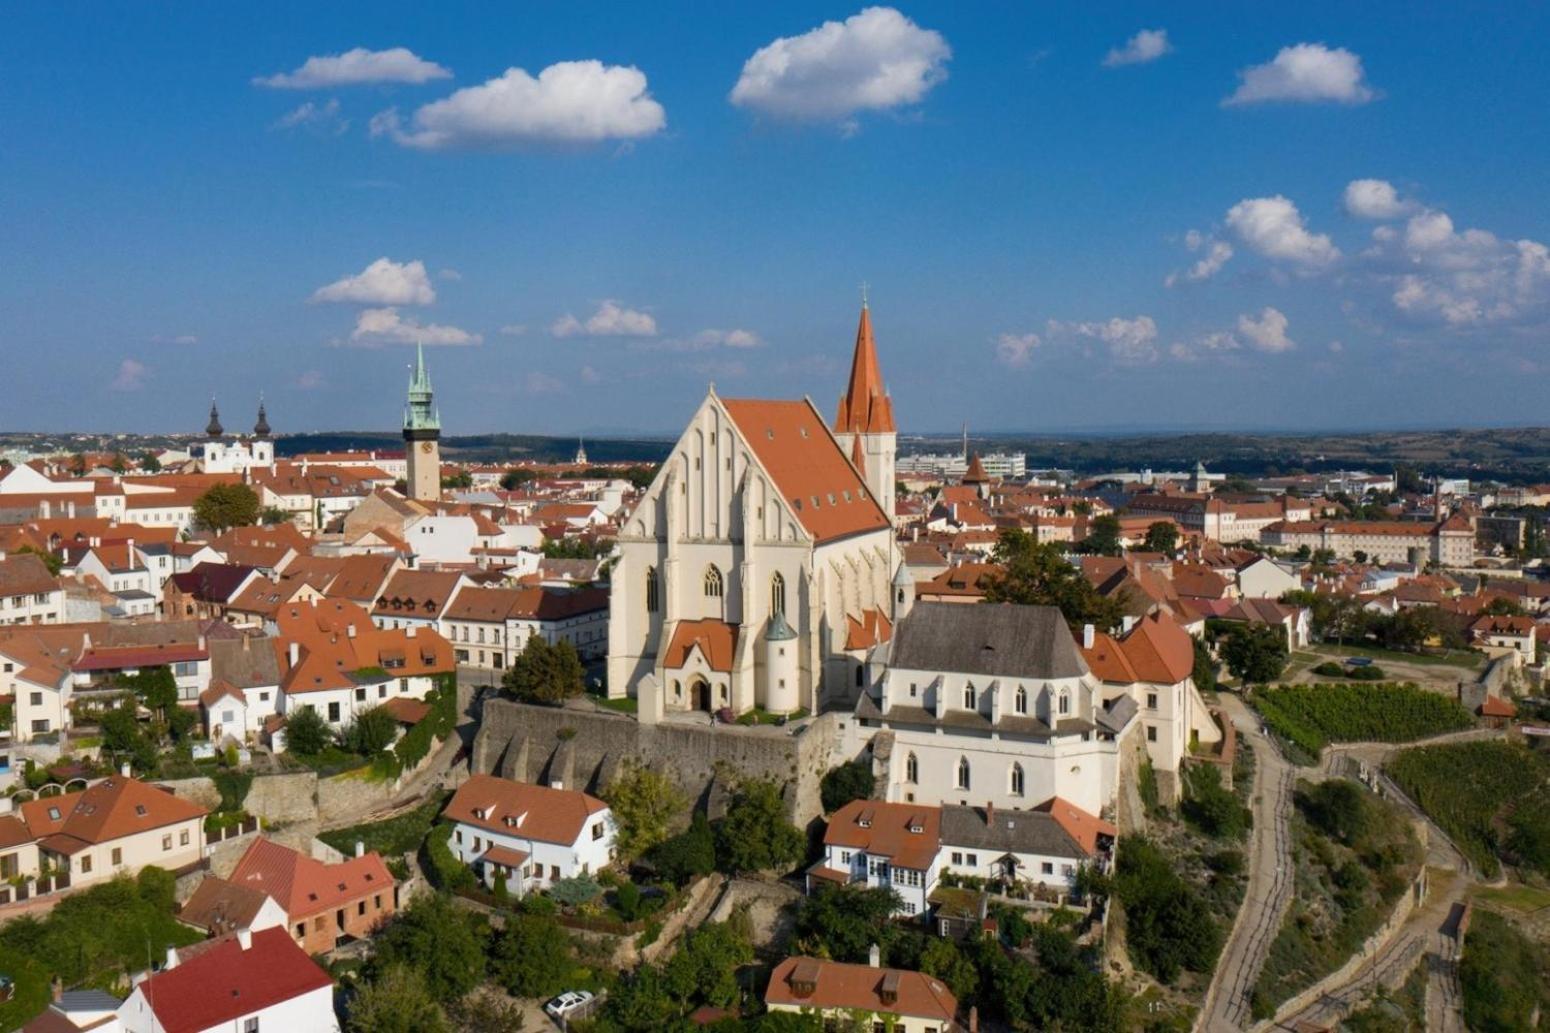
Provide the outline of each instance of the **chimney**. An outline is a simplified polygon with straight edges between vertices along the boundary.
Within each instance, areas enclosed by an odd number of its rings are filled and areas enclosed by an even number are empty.
[[[356,858],[360,858],[364,856],[365,852],[364,842],[361,840],[357,840],[355,844],[355,851],[354,855]]]
[[[994,823],[994,808],[993,801],[987,801],[985,809],[985,814],[986,822],[988,827],[993,827]]]
[[[1082,642],[1083,649],[1092,649],[1095,642],[1095,625],[1088,623],[1083,625]]]
[[[236,934],[239,945],[243,951],[247,951],[251,949],[252,945],[252,940],[251,929],[243,927],[238,929]]]
[[[979,1025],[977,1006],[971,1006],[968,1019],[968,1033],[978,1033]]]
[[[351,639],[356,638],[357,634],[356,625],[350,622],[347,626],[347,637]]]
[[[289,641],[288,650],[289,663],[291,667],[295,667],[299,662],[299,644],[296,640]]]
[[[164,966],[164,970],[171,970],[177,967],[179,961],[176,947],[169,946],[166,951]]]
[[[131,559],[135,548],[135,540],[132,536],[127,539],[127,550],[131,557]]]
[[[126,778],[131,777],[132,769],[130,761],[126,760],[120,764],[120,774]]]
[[[880,946],[876,943],[872,943],[869,949],[869,966],[875,968],[880,968]]]
[[[406,637],[411,638],[416,637],[416,627],[414,624],[410,624],[405,628]]]
[[[207,647],[207,643],[206,636],[202,633],[200,633],[197,638],[197,649],[202,652],[206,651]]]

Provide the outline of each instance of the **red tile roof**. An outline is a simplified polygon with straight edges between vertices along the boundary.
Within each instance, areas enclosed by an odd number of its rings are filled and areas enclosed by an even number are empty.
[[[938,807],[901,803],[891,803],[867,799],[853,801],[840,808],[830,819],[824,835],[824,845],[851,848],[890,858],[896,866],[923,871],[929,868],[940,847],[941,812]]]
[[[262,892],[274,898],[294,922],[377,893],[392,893],[395,882],[379,855],[372,852],[334,864],[327,864],[261,836],[251,844],[231,874],[229,881],[237,886]]]
[[[270,928],[252,934],[250,947],[245,950],[234,936],[190,959],[147,979],[138,988],[151,1006],[164,1033],[194,1033],[235,1023],[239,1019],[331,985],[333,979],[298,947],[284,928]]]
[[[738,626],[720,620],[704,619],[679,621],[665,655],[665,668],[681,668],[688,660],[691,650],[697,647],[713,671],[730,672],[733,664],[738,634]]]
[[[444,817],[506,835],[568,846],[576,842],[592,816],[607,809],[607,803],[583,792],[514,781],[489,775],[474,775],[457,790],[443,812]],[[520,820],[520,824],[508,824],[508,819]]]
[[[920,972],[882,968],[803,957],[792,957],[780,962],[773,971],[764,997],[767,1005],[782,1005],[823,1010],[838,1009],[917,1017],[936,1021],[945,1026],[952,1022],[957,1010],[957,1000],[944,983]]]
[[[1053,797],[1032,809],[1049,813],[1064,830],[1090,854],[1097,852],[1097,841],[1099,834],[1111,838],[1117,837],[1117,828],[1111,823],[1103,820],[1059,797]]]
[[[205,808],[133,778],[113,776],[82,791],[35,799],[20,804],[21,815],[33,837],[58,837],[80,845],[72,849],[59,851],[72,853],[84,846],[104,843],[140,832],[203,818],[209,812]],[[60,848],[69,845],[59,841]]]
[[[819,543],[891,527],[891,523],[809,401],[723,400],[724,405],[749,447],[808,533]]]
[[[868,307],[863,305],[859,321],[851,371],[846,394],[841,398],[834,425],[835,433],[896,433],[890,398],[882,382]]]

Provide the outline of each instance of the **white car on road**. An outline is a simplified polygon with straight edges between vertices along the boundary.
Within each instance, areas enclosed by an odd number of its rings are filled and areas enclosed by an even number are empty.
[[[587,991],[567,991],[557,996],[545,1005],[545,1011],[551,1016],[557,1019],[564,1019],[570,1016],[591,1002],[594,995]]]

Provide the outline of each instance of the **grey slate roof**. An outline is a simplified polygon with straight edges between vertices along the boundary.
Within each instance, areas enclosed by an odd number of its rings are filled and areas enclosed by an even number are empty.
[[[943,846],[1012,853],[1062,857],[1085,860],[1088,856],[1079,843],[1070,836],[1053,816],[1042,811],[995,810],[989,822],[984,808],[957,805],[943,805],[941,809],[940,839]]]
[[[1106,707],[1096,708],[1094,715],[1097,724],[1110,732],[1118,733],[1138,714],[1138,705],[1134,699],[1127,695],[1117,697]]]
[[[890,664],[898,668],[1005,677],[1040,678],[1080,677],[1089,671],[1058,608],[1004,604],[972,604],[921,602],[916,604],[894,631]]]
[[[209,640],[208,645],[211,658],[212,680],[225,680],[238,689],[256,688],[262,686],[278,686],[280,682],[278,659],[271,639],[255,636],[234,640]]]

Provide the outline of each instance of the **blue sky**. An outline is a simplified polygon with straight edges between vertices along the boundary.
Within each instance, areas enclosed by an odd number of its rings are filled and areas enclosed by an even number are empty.
[[[263,391],[277,430],[395,428],[414,337],[424,337],[447,432],[675,432],[712,379],[723,395],[813,396],[827,413],[842,386],[862,281],[868,282],[883,366],[904,430],[1032,430],[1414,426],[1545,423],[1532,382],[1550,364],[1550,232],[1545,5],[899,5],[538,5],[29,5],[10,8],[0,47],[0,336],[11,382],[5,429],[198,430],[211,394],[238,425]]]

